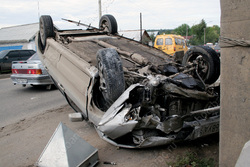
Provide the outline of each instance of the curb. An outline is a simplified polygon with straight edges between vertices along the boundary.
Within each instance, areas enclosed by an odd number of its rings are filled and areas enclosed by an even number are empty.
[[[10,78],[11,73],[9,74],[0,74],[0,79]]]

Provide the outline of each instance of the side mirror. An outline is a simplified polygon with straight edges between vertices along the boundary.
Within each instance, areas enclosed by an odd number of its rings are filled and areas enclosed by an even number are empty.
[[[8,60],[10,58],[7,56],[3,59]]]

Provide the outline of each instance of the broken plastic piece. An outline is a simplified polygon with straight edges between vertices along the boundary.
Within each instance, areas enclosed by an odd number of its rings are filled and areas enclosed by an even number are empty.
[[[116,164],[115,162],[105,162],[107,161],[103,162],[103,164],[117,165]]]

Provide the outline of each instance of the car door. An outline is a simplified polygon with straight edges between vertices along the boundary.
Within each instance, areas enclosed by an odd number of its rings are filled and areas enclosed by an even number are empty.
[[[1,68],[3,69],[1,70],[11,70],[12,61],[14,61],[18,60],[19,55],[17,51],[9,51],[9,52],[3,59],[3,64]]]
[[[179,38],[175,38],[176,46],[176,52],[181,51],[185,50],[184,49],[185,44],[184,40]]]
[[[171,55],[172,54],[174,53],[174,50],[172,38],[168,36],[168,37],[165,38],[165,48],[164,48],[166,53]]]
[[[163,38],[158,38],[156,39],[156,43],[155,47],[161,50],[163,50]]]

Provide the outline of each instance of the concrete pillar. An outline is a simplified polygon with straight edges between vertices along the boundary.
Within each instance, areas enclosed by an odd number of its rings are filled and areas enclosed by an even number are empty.
[[[220,152],[219,163],[221,167],[235,166],[240,153],[245,143],[250,140],[250,68],[250,13],[249,8],[250,4],[250,0],[221,0],[221,50],[221,110],[220,133]]]

